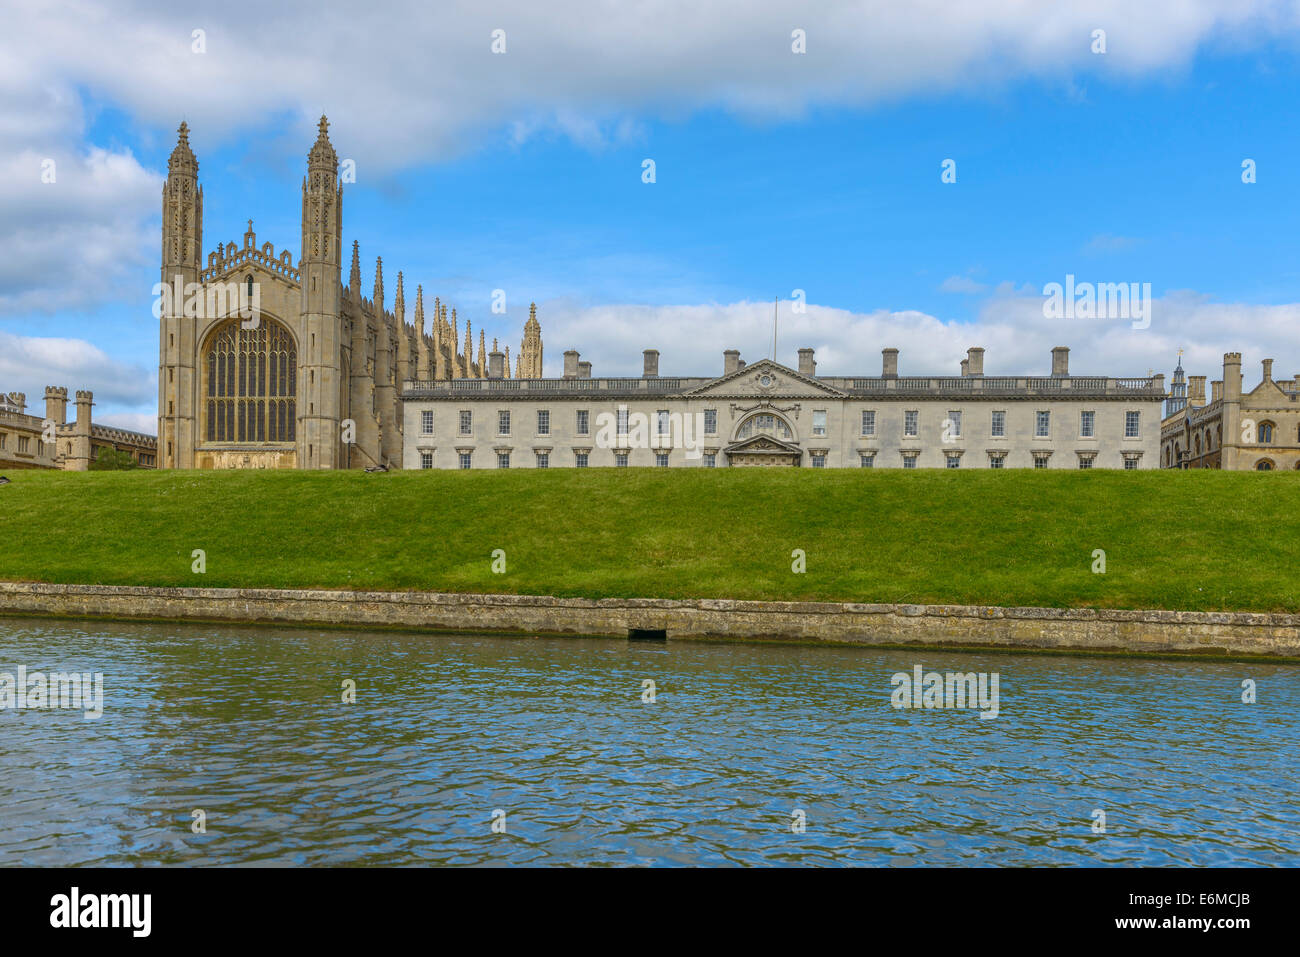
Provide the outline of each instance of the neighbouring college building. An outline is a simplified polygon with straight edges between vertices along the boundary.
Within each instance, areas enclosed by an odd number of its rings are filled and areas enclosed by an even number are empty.
[[[79,390],[75,394],[75,419],[67,421],[68,391],[66,387],[46,387],[44,417],[27,414],[26,395],[18,392],[0,393],[0,468],[19,469],[57,469],[71,471],[86,471],[102,449],[112,449],[129,454],[139,467],[156,468],[156,440],[154,436],[92,422],[93,393]]]
[[[884,349],[880,376],[818,376],[813,349],[800,349],[797,369],[766,359],[746,365],[735,350],[725,351],[722,374],[715,377],[660,377],[657,350],[646,350],[641,377],[595,378],[576,351],[565,352],[563,378],[505,379],[505,355],[493,348],[486,379],[435,380],[414,377],[403,386],[403,468],[666,467],[790,466],[845,468],[952,468],[1135,469],[1159,467],[1164,375],[1134,378],[1069,375],[1067,348],[1057,347],[1047,376],[984,376],[984,349],[971,348],[958,376],[899,376],[897,349]]]
[[[1242,355],[1234,352],[1223,355],[1222,379],[1211,381],[1211,397],[1206,401],[1206,376],[1186,377],[1180,361],[1175,369],[1161,429],[1161,466],[1168,468],[1201,468],[1266,471],[1300,468],[1300,375],[1278,380],[1272,376],[1273,359],[1262,359],[1262,380],[1249,392],[1243,394]]]

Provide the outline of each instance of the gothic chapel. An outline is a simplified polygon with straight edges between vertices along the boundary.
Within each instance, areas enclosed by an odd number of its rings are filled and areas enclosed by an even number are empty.
[[[427,332],[423,288],[416,286],[413,323],[407,323],[403,276],[398,272],[392,311],[386,309],[381,260],[377,260],[372,297],[363,297],[358,244],[353,242],[349,283],[341,282],[342,222],[338,161],[323,115],[302,188],[301,258],[296,265],[287,249],[277,255],[270,241],[257,245],[251,219],[241,247],[231,242],[202,257],[203,196],[185,122],[181,124],[163,190],[162,284],[179,289],[199,283],[198,307],[164,306],[160,320],[158,467],[166,468],[363,468],[378,465],[401,468],[403,453],[401,394],[404,382],[487,378],[488,358],[482,329],[476,358],[468,319],[462,344],[456,312],[435,296]],[[541,378],[542,342],[534,304],[525,327],[513,377]],[[238,302],[223,291],[255,288],[261,304],[256,321],[241,320]],[[504,376],[512,377],[507,348]]]

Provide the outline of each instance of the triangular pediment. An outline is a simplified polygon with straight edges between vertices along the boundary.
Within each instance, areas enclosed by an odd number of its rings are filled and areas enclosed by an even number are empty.
[[[759,434],[737,442],[726,447],[724,451],[729,455],[749,453],[758,453],[777,454],[786,453],[801,455],[803,450],[797,444],[782,440],[770,435]]]
[[[780,399],[823,396],[846,397],[846,393],[825,384],[813,377],[803,375],[795,370],[769,359],[763,359],[690,391],[684,394],[691,396],[716,395],[734,397],[758,398],[771,397]]]

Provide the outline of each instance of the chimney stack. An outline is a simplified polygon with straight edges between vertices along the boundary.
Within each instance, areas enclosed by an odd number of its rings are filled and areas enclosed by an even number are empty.
[[[643,377],[647,378],[658,377],[658,366],[659,354],[658,350],[650,349],[643,350]]]
[[[1189,376],[1189,382],[1188,397],[1190,406],[1196,408],[1202,407],[1206,404],[1205,397],[1205,387],[1208,376]]]
[[[882,350],[882,376],[885,378],[897,378],[898,374],[898,358],[899,350],[896,348],[886,348]]]
[[[578,377],[579,351],[570,349],[563,353],[563,379],[574,379]]]
[[[1272,374],[1273,358],[1262,359],[1263,375],[1263,381],[1267,382],[1272,380]]]
[[[503,353],[495,349],[488,355],[488,378],[493,379],[504,379],[504,361],[505,357]]]
[[[968,353],[966,369],[965,373],[973,377],[982,377],[984,373],[983,370],[983,359],[985,350],[981,347],[973,347],[968,349]]]
[[[1054,378],[1069,377],[1068,361],[1069,357],[1069,347],[1058,347],[1052,348],[1052,367],[1051,376]]]
[[[815,376],[816,365],[814,355],[814,349],[810,348],[802,348],[798,350],[798,370],[800,374],[808,376]]]
[[[968,377],[969,373],[968,369],[969,363],[969,359],[963,359],[960,363],[960,373],[962,377]]]
[[[728,375],[737,371],[741,368],[739,358],[740,354],[738,350],[724,350],[724,375]]]
[[[1223,395],[1223,380],[1212,380],[1210,384],[1211,386],[1211,402],[1216,402],[1221,400]]]
[[[591,379],[591,367],[592,365],[590,361],[581,361],[578,365],[578,379]]]

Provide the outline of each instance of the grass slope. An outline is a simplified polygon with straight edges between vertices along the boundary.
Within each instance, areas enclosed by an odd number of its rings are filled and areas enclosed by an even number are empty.
[[[0,488],[0,579],[70,583],[441,590],[598,597],[689,597],[1300,612],[1296,554],[1300,527],[1300,475],[1292,473],[1065,471],[556,469],[547,471],[287,472],[10,472],[11,484]],[[192,550],[206,550],[207,574],[191,572]],[[507,572],[491,573],[493,549],[506,550]],[[793,549],[806,551],[807,573],[791,572]],[[1106,551],[1106,574],[1092,573],[1094,548]]]

